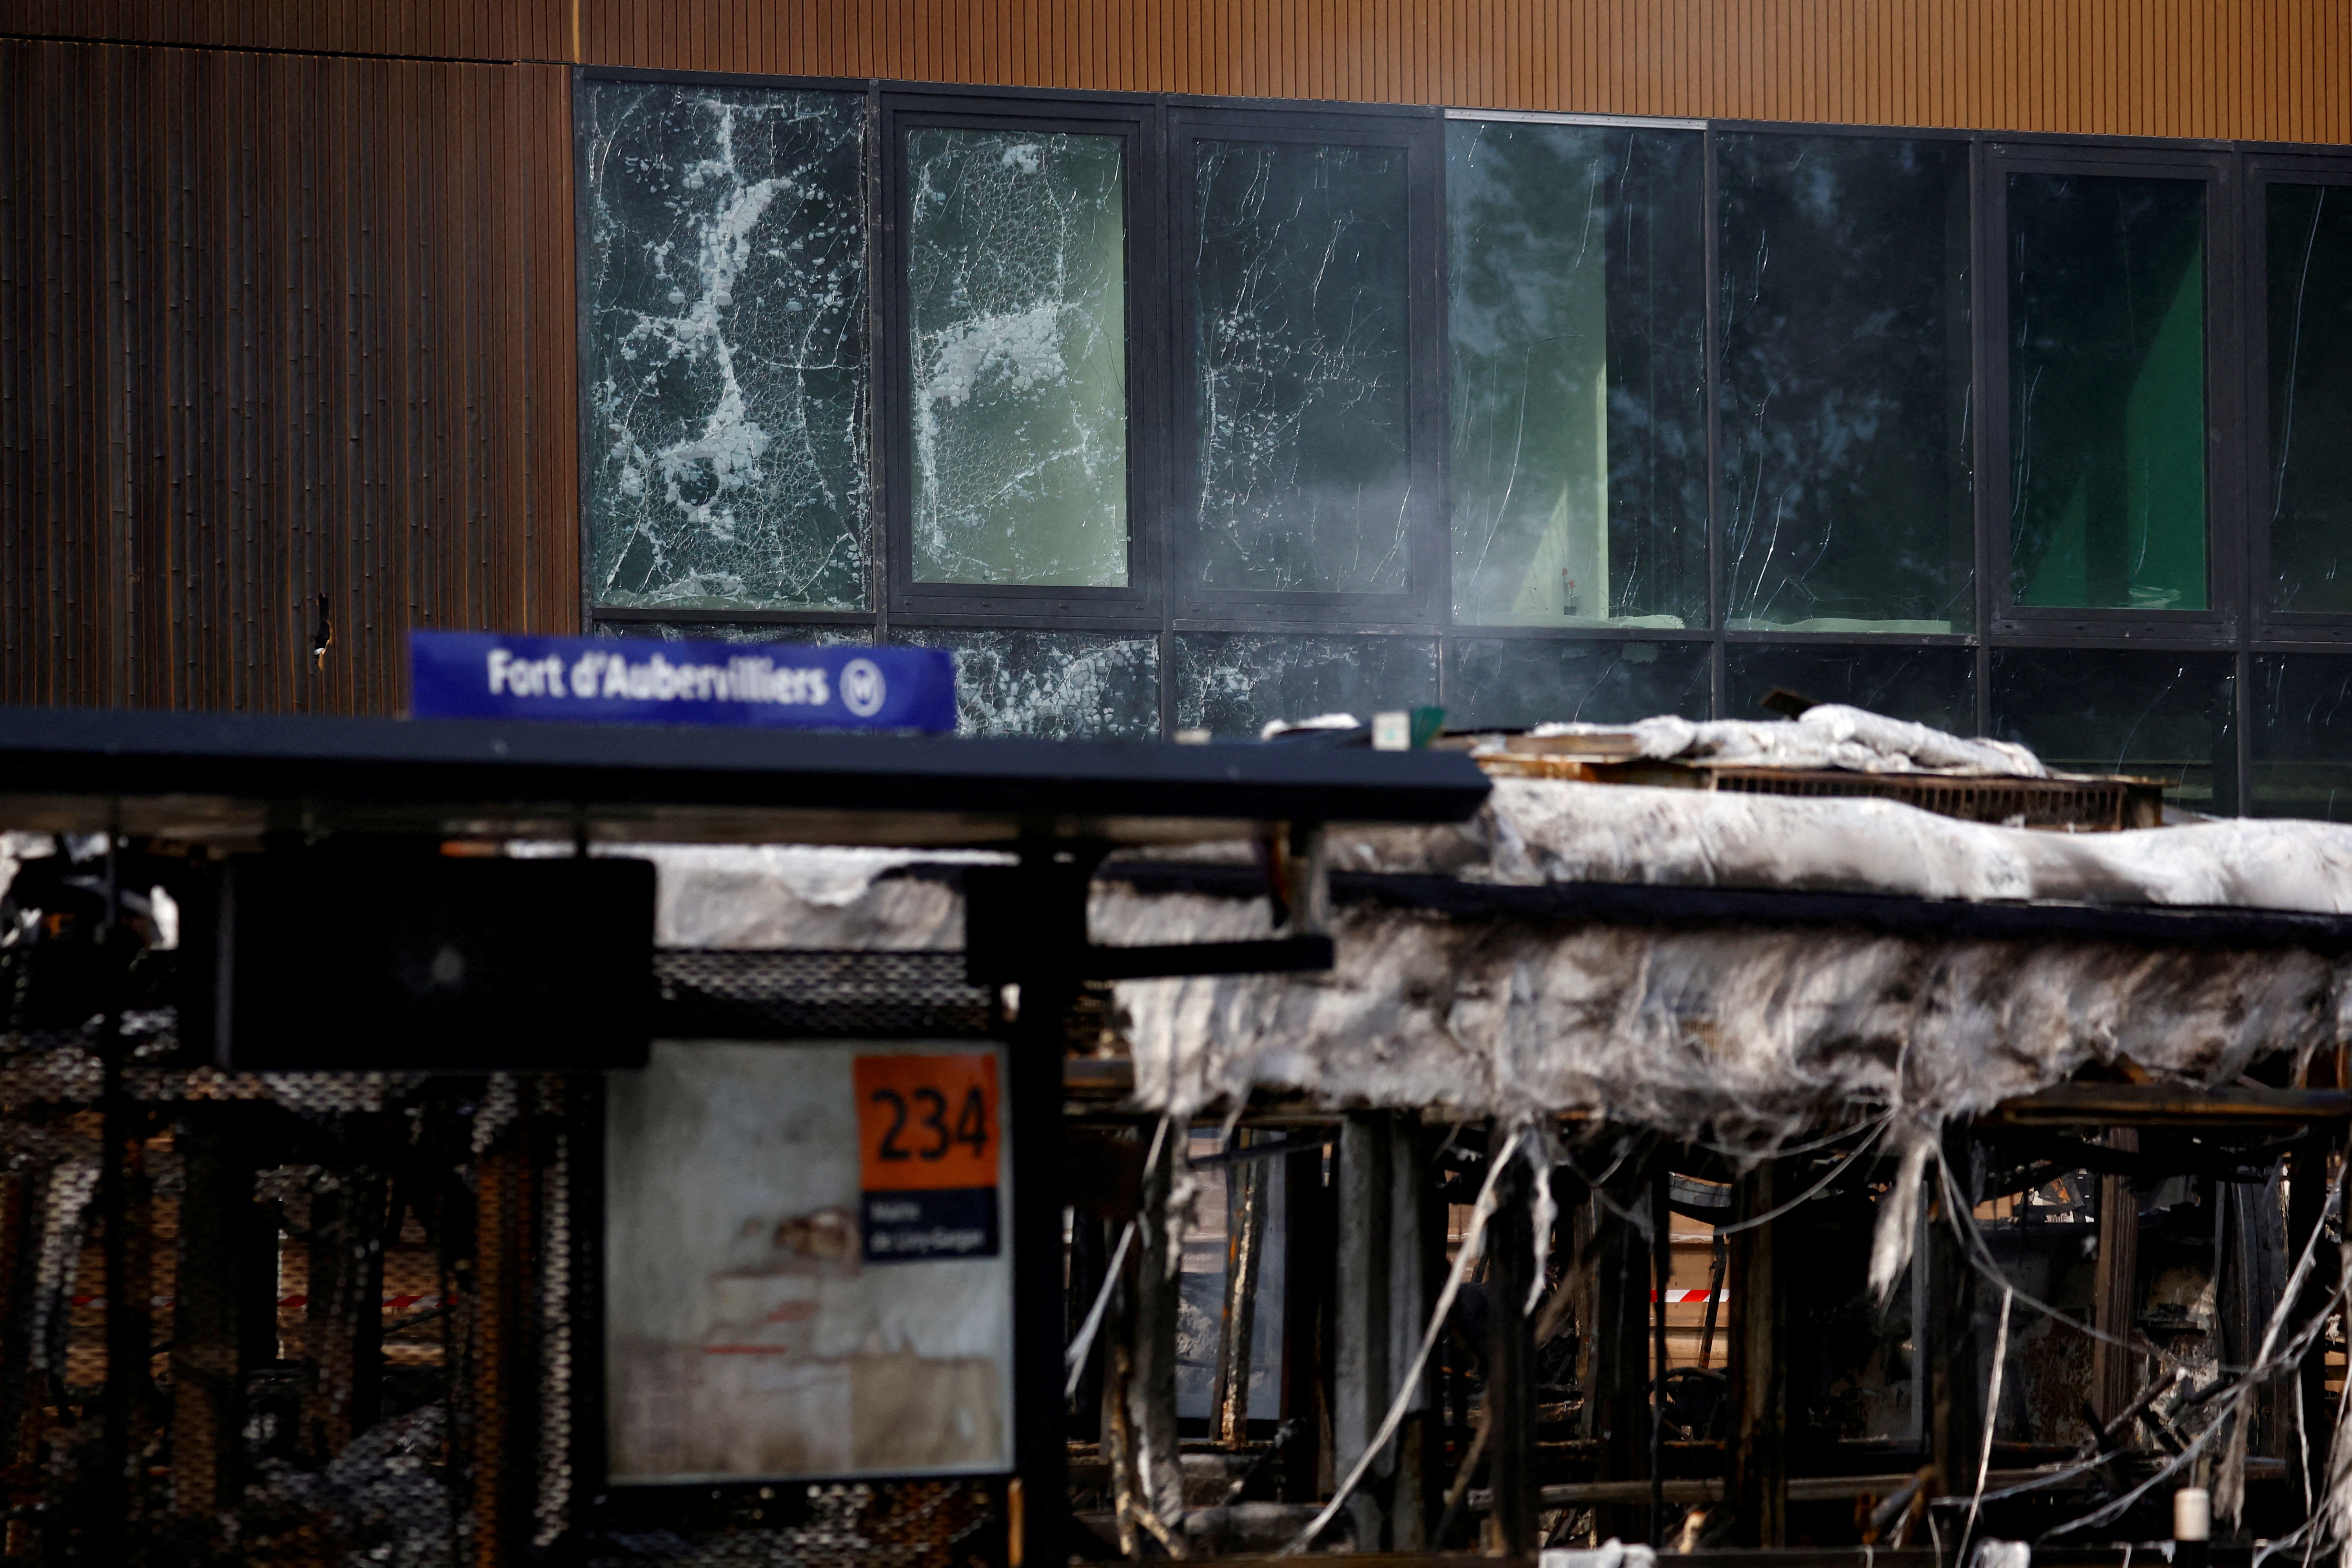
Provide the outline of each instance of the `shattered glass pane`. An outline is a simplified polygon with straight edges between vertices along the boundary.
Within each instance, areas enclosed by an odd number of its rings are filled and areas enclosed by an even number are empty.
[[[1726,718],[1766,721],[1776,715],[1759,704],[1776,687],[1821,703],[1841,703],[1927,725],[1960,736],[1975,736],[1974,654],[1967,647],[1731,644],[1727,647]]]
[[[2352,655],[2296,653],[2253,656],[2251,815],[2336,821],[2352,820]]]
[[[2026,743],[2051,767],[2071,772],[2132,774],[2164,779],[2167,801],[2202,814],[2232,815],[2239,809],[2234,753],[2232,655],[2120,650],[2004,648],[1991,654],[1991,708],[1994,737]]]
[[[892,643],[949,649],[955,654],[959,733],[1059,738],[1158,738],[1160,730],[1158,638],[1151,637],[989,629],[908,628],[893,633]]]
[[[1663,713],[1701,721],[1709,715],[1708,647],[1703,643],[1492,637],[1454,639],[1450,645],[1445,701],[1448,728],[1528,728],[1549,721],[1626,722]]]
[[[1198,586],[1219,590],[1398,593],[1409,587],[1408,526],[1412,483],[1409,401],[1407,154],[1402,148],[1202,140],[1197,145],[1192,199],[1196,238],[1193,312],[1200,448],[1196,550]]]
[[[862,98],[854,94],[593,80],[577,87],[586,400],[591,586],[596,603],[693,608],[779,607],[862,608],[868,603],[866,285],[864,262]]]
[[[2267,294],[2268,307],[2270,603],[2273,610],[2339,613],[2352,609],[2352,443],[2343,437],[2352,426],[2352,186],[2267,184]]]
[[[757,645],[822,646],[870,646],[874,638],[871,626],[852,625],[761,624],[732,622],[673,622],[600,621],[596,625],[594,636],[646,640],[718,642]]]
[[[2011,590],[2019,605],[2155,610],[2206,608],[2205,194],[2202,181],[2011,174],[2008,186]]]
[[[1969,239],[1969,150],[1965,142],[1896,138],[1735,134],[1718,138],[1722,470],[1725,508],[1724,580],[1727,624],[1732,630],[1947,633],[1971,627],[1973,570]]]
[[[912,372],[913,578],[923,582],[1122,587],[1129,574],[1124,171],[1119,137],[918,127],[908,134],[909,326]]]
[[[1207,728],[1219,736],[1255,738],[1265,722],[1345,711],[1368,723],[1373,712],[1433,704],[1438,696],[1438,656],[1433,638],[1234,634],[1181,634],[1176,639],[1175,728]]]
[[[1699,134],[1695,132],[1454,121],[1447,125],[1448,278],[1452,404],[1451,529],[1454,620],[1468,625],[1701,626],[1706,612],[1704,216]]]

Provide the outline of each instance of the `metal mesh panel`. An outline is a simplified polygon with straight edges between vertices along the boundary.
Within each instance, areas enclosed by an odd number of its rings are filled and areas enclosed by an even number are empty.
[[[2106,830],[2156,826],[2162,805],[2158,785],[2121,779],[2074,780],[1873,774],[1783,770],[1711,769],[1714,788],[1724,791],[1794,795],[1866,796],[1896,800],[1940,815],[1964,820],[2038,828]]]
[[[233,1073],[178,1061],[169,1005],[26,1028],[41,980],[17,985],[0,1046],[0,1479],[6,1483],[0,1559],[14,1563],[286,1563],[440,1568],[530,1563],[627,1564],[876,1563],[940,1568],[1002,1559],[1004,1523],[997,1482],[649,1489],[624,1495],[597,1488],[601,1344],[597,1325],[603,1081],[593,1076]],[[987,994],[963,983],[961,953],[667,952],[660,957],[663,1034],[898,1037],[986,1032]]]
[[[985,1036],[990,1030],[990,994],[967,981],[961,950],[791,951],[665,950],[656,957],[663,1000],[656,1032],[671,1037],[887,1038]]]

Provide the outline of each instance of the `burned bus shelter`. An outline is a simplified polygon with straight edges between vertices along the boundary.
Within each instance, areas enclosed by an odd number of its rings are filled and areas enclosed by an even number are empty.
[[[0,1185],[0,1453],[11,1488],[6,1552],[26,1562],[1027,1563],[1074,1557],[1644,1550],[1760,1561],[1948,1563],[1998,1550],[2117,1566],[2173,1534],[2175,1493],[2210,1494],[2216,1558],[2310,1557],[2343,1548],[2341,1182],[2352,928],[2352,835],[2320,824],[2183,820],[2137,784],[2050,777],[2031,757],[1833,710],[1789,722],[1444,741],[1456,752],[1379,752],[1346,731],[1200,748],[52,713],[0,715],[14,940]]]
[[[10,1561],[293,1562],[761,1561],[785,1555],[1024,1562],[1059,1552],[1063,1474],[1060,1062],[1078,993],[1111,975],[1330,963],[1311,890],[1326,823],[1461,820],[1487,791],[1476,767],[1455,756],[575,726],[17,711],[0,714],[0,819],[10,830],[9,1039],[0,1253],[7,1310],[1,1402]],[[944,1189],[849,1174],[847,1205],[763,1222],[735,1277],[656,1279],[652,1293],[716,1296],[814,1282],[872,1318],[829,1415],[857,1426],[878,1400],[884,1428],[867,1447],[671,1462],[620,1443],[630,1424],[604,1380],[606,1104],[667,1066],[651,1039],[908,1042],[779,1075],[740,1049],[699,1054],[740,1070],[702,1084],[721,1104],[762,1113],[749,1080],[763,1079],[816,1142],[861,1118],[844,1084],[838,1109],[792,1101],[833,1065],[913,1102],[916,1127],[880,1130],[878,1158],[988,1149],[983,1173]],[[949,850],[983,940],[966,952],[673,952],[656,947],[655,866],[614,847],[777,843]],[[1260,845],[1283,911],[1265,936],[1185,952],[1089,943],[1084,898],[1096,862],[1122,847],[1225,841]],[[982,1322],[939,1368],[890,1366],[923,1332],[908,1266],[856,1290],[859,1258],[942,1235],[968,1258],[943,1334]],[[791,1331],[830,1308],[775,1302],[710,1361],[798,1370]],[[960,1373],[977,1392],[928,1450],[892,1437]],[[645,1184],[690,1211],[698,1196],[652,1168]],[[823,1160],[790,1142],[762,1146],[778,1165]],[[965,1073],[977,1099],[924,1114]]]

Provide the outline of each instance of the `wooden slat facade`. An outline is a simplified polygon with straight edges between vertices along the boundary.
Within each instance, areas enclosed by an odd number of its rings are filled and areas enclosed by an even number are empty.
[[[32,37],[146,43],[186,47],[496,61],[570,59],[574,10],[572,0],[0,0],[0,34]]]
[[[568,72],[566,68],[0,40],[0,700],[341,711],[395,710],[404,699],[404,630],[414,624],[568,630],[578,619]],[[310,654],[322,594],[336,633],[322,670]]]
[[[1542,110],[2331,142],[2352,142],[2352,7],[2338,0],[579,0],[583,57],[593,64],[1179,93],[1427,103]]]

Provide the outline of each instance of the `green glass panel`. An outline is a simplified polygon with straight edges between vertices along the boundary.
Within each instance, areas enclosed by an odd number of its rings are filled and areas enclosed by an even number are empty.
[[[2269,438],[2270,604],[2276,611],[2352,612],[2352,441],[2345,437],[2352,429],[2352,187],[2276,184],[2266,186]]]
[[[1704,228],[1700,137],[1694,132],[1456,121],[1447,125],[1448,280],[1452,412],[1451,528],[1454,619],[1474,626],[1684,626],[1703,624],[1706,603]]]
[[[2019,174],[2009,177],[2011,593],[2021,605],[2166,610],[2206,609],[2205,219],[2202,181]]]
[[[909,332],[911,348],[913,575],[919,582],[1123,587],[1129,560],[1124,168],[1121,138],[923,127],[908,134]]]

